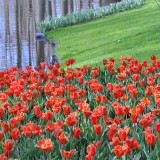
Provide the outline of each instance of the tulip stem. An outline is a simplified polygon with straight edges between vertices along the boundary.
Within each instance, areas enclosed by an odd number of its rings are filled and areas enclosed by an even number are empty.
[[[152,151],[152,145],[150,145],[150,154]]]
[[[45,151],[43,151],[43,156],[45,160]]]
[[[134,124],[134,138],[135,136],[135,122]]]
[[[49,160],[49,152],[47,152],[47,160]]]

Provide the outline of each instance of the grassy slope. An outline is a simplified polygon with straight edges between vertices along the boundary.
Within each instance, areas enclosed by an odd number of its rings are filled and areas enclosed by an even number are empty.
[[[45,34],[51,39],[52,38],[59,42],[58,52],[58,56],[62,62],[62,66],[64,66],[64,60],[73,57],[77,60],[76,66],[81,66],[84,64],[92,65],[101,64],[103,58],[113,57],[117,59],[122,55],[131,55],[141,60],[145,59],[150,60],[150,55],[155,54],[157,55],[160,54],[160,9],[156,4],[153,8],[153,0],[147,0],[145,5],[139,8],[119,13],[88,22],[83,23],[68,27],[64,28],[57,29]]]

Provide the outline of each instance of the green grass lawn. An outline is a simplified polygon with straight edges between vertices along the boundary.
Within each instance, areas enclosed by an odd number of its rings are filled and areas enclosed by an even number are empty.
[[[102,66],[102,59],[105,58],[113,57],[117,59],[122,55],[126,56],[131,54],[134,58],[138,58],[140,61],[144,59],[150,60],[150,55],[155,54],[160,56],[160,8],[156,5],[153,6],[153,0],[147,0],[145,4],[141,7],[133,10],[130,10],[101,18],[87,22],[64,28],[57,29],[46,33],[46,34],[49,39],[53,39],[59,42],[59,45],[57,50],[57,54],[61,61],[62,67],[64,67],[64,60],[68,59],[71,57],[75,58],[77,61],[74,66],[82,66],[85,64],[94,66],[97,64]]]

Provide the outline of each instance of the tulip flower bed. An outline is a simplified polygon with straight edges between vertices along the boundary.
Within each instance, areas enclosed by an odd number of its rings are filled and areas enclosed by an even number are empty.
[[[152,160],[159,159],[160,153],[160,138],[159,136],[160,128],[160,63],[156,55],[151,55],[152,65],[148,65],[146,59],[139,63],[136,58],[120,56],[121,65],[115,67],[116,63],[114,58],[110,58],[109,60],[103,59],[104,68],[96,67],[92,68],[91,66],[85,65],[81,68],[72,69],[72,64],[75,63],[75,59],[71,58],[65,61],[67,70],[60,68],[60,64],[56,63],[48,66],[44,63],[32,70],[30,66],[26,66],[26,72],[14,66],[10,69],[6,69],[0,72],[0,100],[1,104],[0,109],[0,160],[10,159],[31,160],[59,160],[63,159],[82,160],[91,160],[136,159],[144,160],[148,159]],[[44,71],[47,67],[49,71]]]

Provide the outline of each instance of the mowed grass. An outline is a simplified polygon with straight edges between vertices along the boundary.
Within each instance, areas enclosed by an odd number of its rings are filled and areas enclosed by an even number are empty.
[[[154,6],[152,0],[147,0],[143,6],[136,9],[118,13],[111,15],[98,19],[87,22],[64,28],[57,29],[46,33],[46,34],[49,39],[53,39],[59,42],[59,45],[57,49],[57,55],[61,60],[61,64],[63,68],[65,65],[64,60],[68,59],[71,57],[75,58],[77,61],[75,65],[80,67],[85,64],[94,66],[98,65],[102,66],[102,59],[104,58],[109,59],[107,58],[113,57],[117,59],[122,55],[126,56],[131,55],[141,61],[145,59],[149,61],[149,57],[153,54],[160,55],[160,8],[155,4]]]

